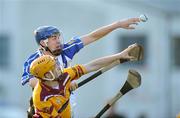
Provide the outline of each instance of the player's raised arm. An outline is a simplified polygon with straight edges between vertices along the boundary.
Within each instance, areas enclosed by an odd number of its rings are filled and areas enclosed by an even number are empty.
[[[128,29],[135,29],[135,27],[131,25],[136,24],[141,21],[140,20],[137,16],[137,18],[131,18],[123,20],[117,21],[105,26],[99,28],[93,31],[88,34],[84,35],[80,37],[82,41],[85,44],[83,45],[87,45],[103,37],[113,31],[119,28]]]
[[[86,64],[84,64],[84,66],[86,69],[87,73],[98,70],[101,68],[111,64],[112,63],[118,60],[123,60],[121,59],[125,60],[123,59],[128,60],[132,60],[136,58],[135,56],[130,56],[129,53],[137,47],[139,46],[136,44],[134,44],[130,46],[121,52],[113,55],[107,56],[100,58],[94,60]]]

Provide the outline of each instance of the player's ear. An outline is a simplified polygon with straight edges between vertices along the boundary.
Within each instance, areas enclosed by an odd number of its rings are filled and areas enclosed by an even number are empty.
[[[44,41],[42,39],[40,42],[40,45],[46,47],[46,45]]]

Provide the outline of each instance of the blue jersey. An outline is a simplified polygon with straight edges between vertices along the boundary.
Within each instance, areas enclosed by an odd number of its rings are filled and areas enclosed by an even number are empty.
[[[60,63],[63,67],[67,68],[65,67],[68,67],[70,62],[74,56],[78,51],[84,47],[83,43],[81,41],[78,37],[74,37],[73,39],[68,42],[69,43],[64,44],[62,53],[58,57],[59,65]],[[29,71],[30,67],[31,64],[33,60],[34,60],[43,54],[42,53],[40,50],[38,50],[33,54],[25,61],[24,66],[23,73],[21,81],[22,85],[24,85],[28,82],[29,82],[30,79],[33,78],[33,74],[32,76]]]

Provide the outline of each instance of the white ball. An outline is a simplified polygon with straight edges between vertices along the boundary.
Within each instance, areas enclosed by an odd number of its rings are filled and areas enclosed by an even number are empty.
[[[139,16],[140,21],[145,22],[149,19],[148,18],[145,14],[143,14]]]

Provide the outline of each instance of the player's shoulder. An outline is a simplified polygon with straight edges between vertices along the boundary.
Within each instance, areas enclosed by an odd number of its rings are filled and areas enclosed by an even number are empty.
[[[26,59],[25,63],[28,62],[28,63],[31,62],[40,56],[39,51],[37,51],[33,53]]]
[[[66,43],[65,42],[63,50],[69,49],[70,48],[76,45],[81,44],[82,44],[82,42],[80,38],[81,37],[75,36],[77,37],[74,37]]]

